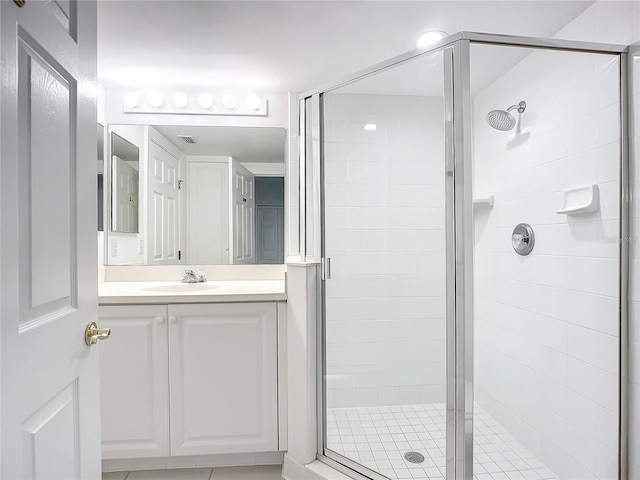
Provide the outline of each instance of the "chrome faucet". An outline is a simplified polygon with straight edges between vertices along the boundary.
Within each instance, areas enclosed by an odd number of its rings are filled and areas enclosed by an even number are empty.
[[[193,270],[184,270],[182,276],[181,282],[184,283],[198,283],[198,278]]]
[[[196,274],[196,272],[192,270],[188,269],[183,271],[181,282],[184,283],[202,283],[207,282],[206,276],[205,276],[204,272],[200,271]]]

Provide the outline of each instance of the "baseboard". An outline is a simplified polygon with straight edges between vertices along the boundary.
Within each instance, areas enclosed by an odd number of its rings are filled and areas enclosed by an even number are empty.
[[[281,465],[283,462],[283,452],[266,452],[264,453],[229,454],[151,458],[129,459],[111,459],[102,461],[102,472],[108,472],[142,470],[150,470],[184,468],[262,465]]]

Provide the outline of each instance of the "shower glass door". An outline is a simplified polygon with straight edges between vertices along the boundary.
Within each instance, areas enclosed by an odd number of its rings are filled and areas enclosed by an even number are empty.
[[[445,49],[393,66],[323,94],[323,256],[331,266],[324,288],[324,455],[371,478],[444,480],[446,467],[447,391],[447,258],[448,200],[452,195],[452,177],[445,174],[445,151],[450,140],[450,50]]]

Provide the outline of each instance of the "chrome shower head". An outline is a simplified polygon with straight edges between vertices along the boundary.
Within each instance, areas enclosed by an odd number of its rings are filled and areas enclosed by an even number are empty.
[[[493,128],[497,130],[503,131],[507,131],[512,129],[516,123],[515,118],[511,114],[506,111],[500,110],[493,110],[487,114],[486,120],[489,125]]]
[[[522,100],[519,104],[510,106],[506,111],[502,110],[493,110],[488,113],[486,119],[487,123],[494,129],[502,131],[507,131],[513,128],[516,123],[516,119],[509,112],[514,109],[518,109],[518,113],[523,113],[526,108],[526,102]]]

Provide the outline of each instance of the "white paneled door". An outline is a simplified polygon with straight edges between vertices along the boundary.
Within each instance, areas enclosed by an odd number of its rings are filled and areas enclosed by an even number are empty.
[[[179,203],[180,199],[179,184],[179,173],[180,161],[154,142],[149,142],[149,196],[148,201],[150,208],[148,235],[149,252],[148,265],[177,264],[181,260],[179,252]]]
[[[229,256],[229,166],[228,162],[221,163],[213,162],[187,162],[187,186],[186,191],[188,200],[187,215],[187,237],[188,241],[187,258],[189,264],[231,264]]]
[[[233,264],[249,264],[256,263],[255,247],[255,178],[253,174],[241,164],[234,159],[232,163],[231,186],[232,208],[232,216],[233,220],[232,231],[232,256]]]
[[[138,195],[139,174],[137,169],[130,165],[124,160],[114,155],[112,165],[113,174],[117,191],[112,196],[114,203],[113,207],[114,215],[113,222],[115,231],[124,232],[138,232],[138,212],[139,208],[138,201],[139,193]]]
[[[0,136],[0,189],[1,339],[1,451],[0,478],[5,479],[100,479],[100,415],[98,373],[98,349],[85,344],[84,333],[87,323],[97,319],[96,248],[96,110],[95,106],[96,18],[95,1],[28,1],[21,7],[14,1],[0,1],[2,76]]]

